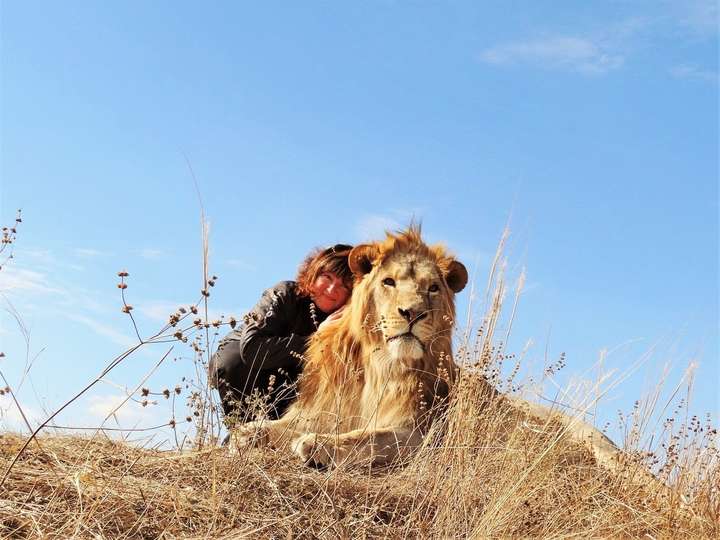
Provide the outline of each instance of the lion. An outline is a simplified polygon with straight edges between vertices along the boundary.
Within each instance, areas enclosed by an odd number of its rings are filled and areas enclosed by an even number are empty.
[[[348,261],[355,280],[352,296],[339,319],[322,326],[310,339],[304,358],[303,374],[299,383],[298,398],[278,420],[255,421],[234,430],[231,435],[231,447],[236,449],[250,445],[280,447],[287,444],[304,463],[323,468],[349,461],[369,460],[374,465],[391,464],[419,447],[434,420],[446,403],[459,372],[452,359],[452,331],[455,318],[455,295],[463,290],[468,280],[467,269],[440,245],[429,246],[422,240],[419,226],[411,226],[407,231],[388,234],[384,241],[360,245],[351,250]],[[611,466],[618,465],[620,451],[604,434],[580,420],[515,397],[499,395],[489,382],[484,391],[521,415],[559,419],[570,436],[589,445],[598,462]]]

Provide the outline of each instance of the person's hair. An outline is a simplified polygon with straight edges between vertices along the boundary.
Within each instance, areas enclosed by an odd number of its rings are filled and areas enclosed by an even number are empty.
[[[296,280],[298,284],[298,291],[300,295],[310,297],[312,292],[312,287],[318,276],[325,272],[331,272],[338,276],[349,290],[352,290],[353,280],[353,276],[348,264],[348,256],[353,246],[345,244],[338,244],[327,248],[316,248],[304,259],[299,268]]]

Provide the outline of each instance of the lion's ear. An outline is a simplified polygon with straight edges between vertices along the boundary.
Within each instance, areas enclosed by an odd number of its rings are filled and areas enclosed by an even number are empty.
[[[352,273],[360,278],[372,270],[372,264],[378,253],[378,249],[376,245],[372,244],[361,244],[352,249],[348,257],[349,266]]]
[[[468,273],[464,265],[458,261],[454,260],[450,263],[448,271],[445,277],[447,284],[451,290],[455,293],[462,291],[466,285],[468,280]]]

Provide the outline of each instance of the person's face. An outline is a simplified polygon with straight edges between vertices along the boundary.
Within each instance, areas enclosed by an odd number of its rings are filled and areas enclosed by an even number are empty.
[[[318,308],[323,312],[327,314],[334,312],[345,304],[350,295],[350,290],[335,273],[328,271],[324,271],[319,274],[312,286],[312,299]]]

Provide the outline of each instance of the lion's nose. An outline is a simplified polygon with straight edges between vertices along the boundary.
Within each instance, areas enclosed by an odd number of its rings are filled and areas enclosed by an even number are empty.
[[[413,323],[423,319],[427,316],[427,312],[422,312],[412,309],[408,309],[398,308],[400,315],[409,323]]]

